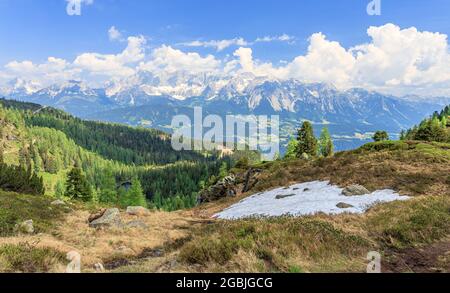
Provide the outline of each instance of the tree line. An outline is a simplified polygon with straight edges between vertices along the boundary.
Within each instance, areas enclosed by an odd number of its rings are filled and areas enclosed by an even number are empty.
[[[439,112],[435,112],[431,117],[422,121],[421,123],[406,131],[402,131],[401,136],[401,140],[418,140],[427,141],[446,142],[450,142],[450,106],[446,106],[444,109]]]

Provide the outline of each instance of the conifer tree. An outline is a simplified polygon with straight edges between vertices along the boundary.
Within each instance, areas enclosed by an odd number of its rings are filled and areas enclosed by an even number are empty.
[[[99,201],[103,203],[115,203],[117,202],[117,198],[116,181],[114,176],[111,170],[106,170],[103,176],[100,184]]]
[[[145,207],[147,207],[146,197],[145,196],[140,182],[138,178],[134,177],[132,181],[132,187],[130,188],[128,197],[130,198],[130,205]]]
[[[92,190],[80,167],[75,166],[68,174],[67,176],[66,189],[65,196],[74,199],[81,200],[88,203],[92,198]]]
[[[140,182],[138,178],[134,177],[132,180],[131,185],[132,183],[131,187],[128,191],[124,189],[126,188],[121,188],[120,192],[119,193],[120,198],[119,200],[122,207],[134,206],[138,206],[147,207],[146,197],[145,196]]]
[[[55,197],[59,199],[62,199],[65,193],[65,189],[66,190],[63,182],[59,180],[55,185],[54,190]]]
[[[400,134],[400,139],[401,141],[406,140],[406,137],[407,135],[405,131],[406,130],[402,130]]]
[[[317,154],[317,140],[314,135],[313,130],[312,124],[310,122],[306,121],[302,125],[301,129],[299,129],[297,138],[298,142],[297,149],[296,153],[298,158],[302,158],[305,154],[309,157],[315,157]]]
[[[284,158],[287,159],[291,159],[296,158],[297,154],[298,140],[294,138],[292,138],[288,143],[286,152]]]
[[[329,131],[327,127],[323,127],[319,141],[319,153],[324,157],[329,157],[333,155],[334,153],[334,146]]]

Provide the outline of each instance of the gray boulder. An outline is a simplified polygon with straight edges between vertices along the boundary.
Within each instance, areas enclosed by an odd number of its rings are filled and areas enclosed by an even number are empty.
[[[336,205],[336,206],[341,209],[353,208],[354,206],[351,205],[343,202],[341,202]]]
[[[149,212],[149,210],[143,207],[139,206],[130,206],[128,207],[127,208],[126,213],[130,215],[140,216],[141,215],[147,215]]]
[[[113,209],[107,209],[102,216],[89,223],[89,226],[93,228],[102,228],[107,227],[118,226],[120,227],[122,222],[120,217],[120,213],[119,209],[115,208],[111,208]]]
[[[370,194],[370,191],[365,188],[364,186],[358,185],[351,185],[347,187],[342,191],[342,192],[343,195],[348,196],[358,196],[363,195]]]
[[[35,232],[33,222],[33,220],[28,220],[19,224],[15,227],[18,232],[28,234],[32,234]]]

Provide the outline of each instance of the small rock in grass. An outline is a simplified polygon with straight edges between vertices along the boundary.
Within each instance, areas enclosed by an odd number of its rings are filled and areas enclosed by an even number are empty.
[[[50,203],[52,204],[50,205],[55,206],[63,206],[67,204],[63,201],[61,200],[56,200]]]
[[[143,207],[139,206],[131,206],[127,207],[126,213],[130,215],[134,215],[136,216],[143,215],[147,215],[149,212],[149,210]]]
[[[126,224],[126,227],[131,228],[135,228],[148,229],[148,225],[144,223],[145,222],[138,220],[134,220],[136,221],[132,221]]]
[[[34,229],[33,220],[28,220],[19,224],[15,227],[18,232],[28,234],[33,234],[35,230]]]
[[[351,205],[346,203],[341,202],[336,205],[337,207],[343,209],[351,208],[355,207]]]

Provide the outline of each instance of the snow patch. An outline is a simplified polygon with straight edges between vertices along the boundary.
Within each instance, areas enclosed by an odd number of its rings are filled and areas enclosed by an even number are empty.
[[[406,196],[402,196],[392,190],[379,190],[367,195],[349,197],[342,195],[342,188],[332,185],[327,181],[316,181],[289,186],[286,188],[280,188],[269,191],[256,194],[245,199],[214,216],[220,219],[237,219],[253,217],[274,217],[287,215],[296,216],[303,216],[323,213],[332,215],[344,213],[354,213],[359,214],[363,213],[372,206],[378,203],[392,202],[398,200],[407,200],[411,197]],[[345,203],[354,207],[343,209],[336,207],[340,203]]]

